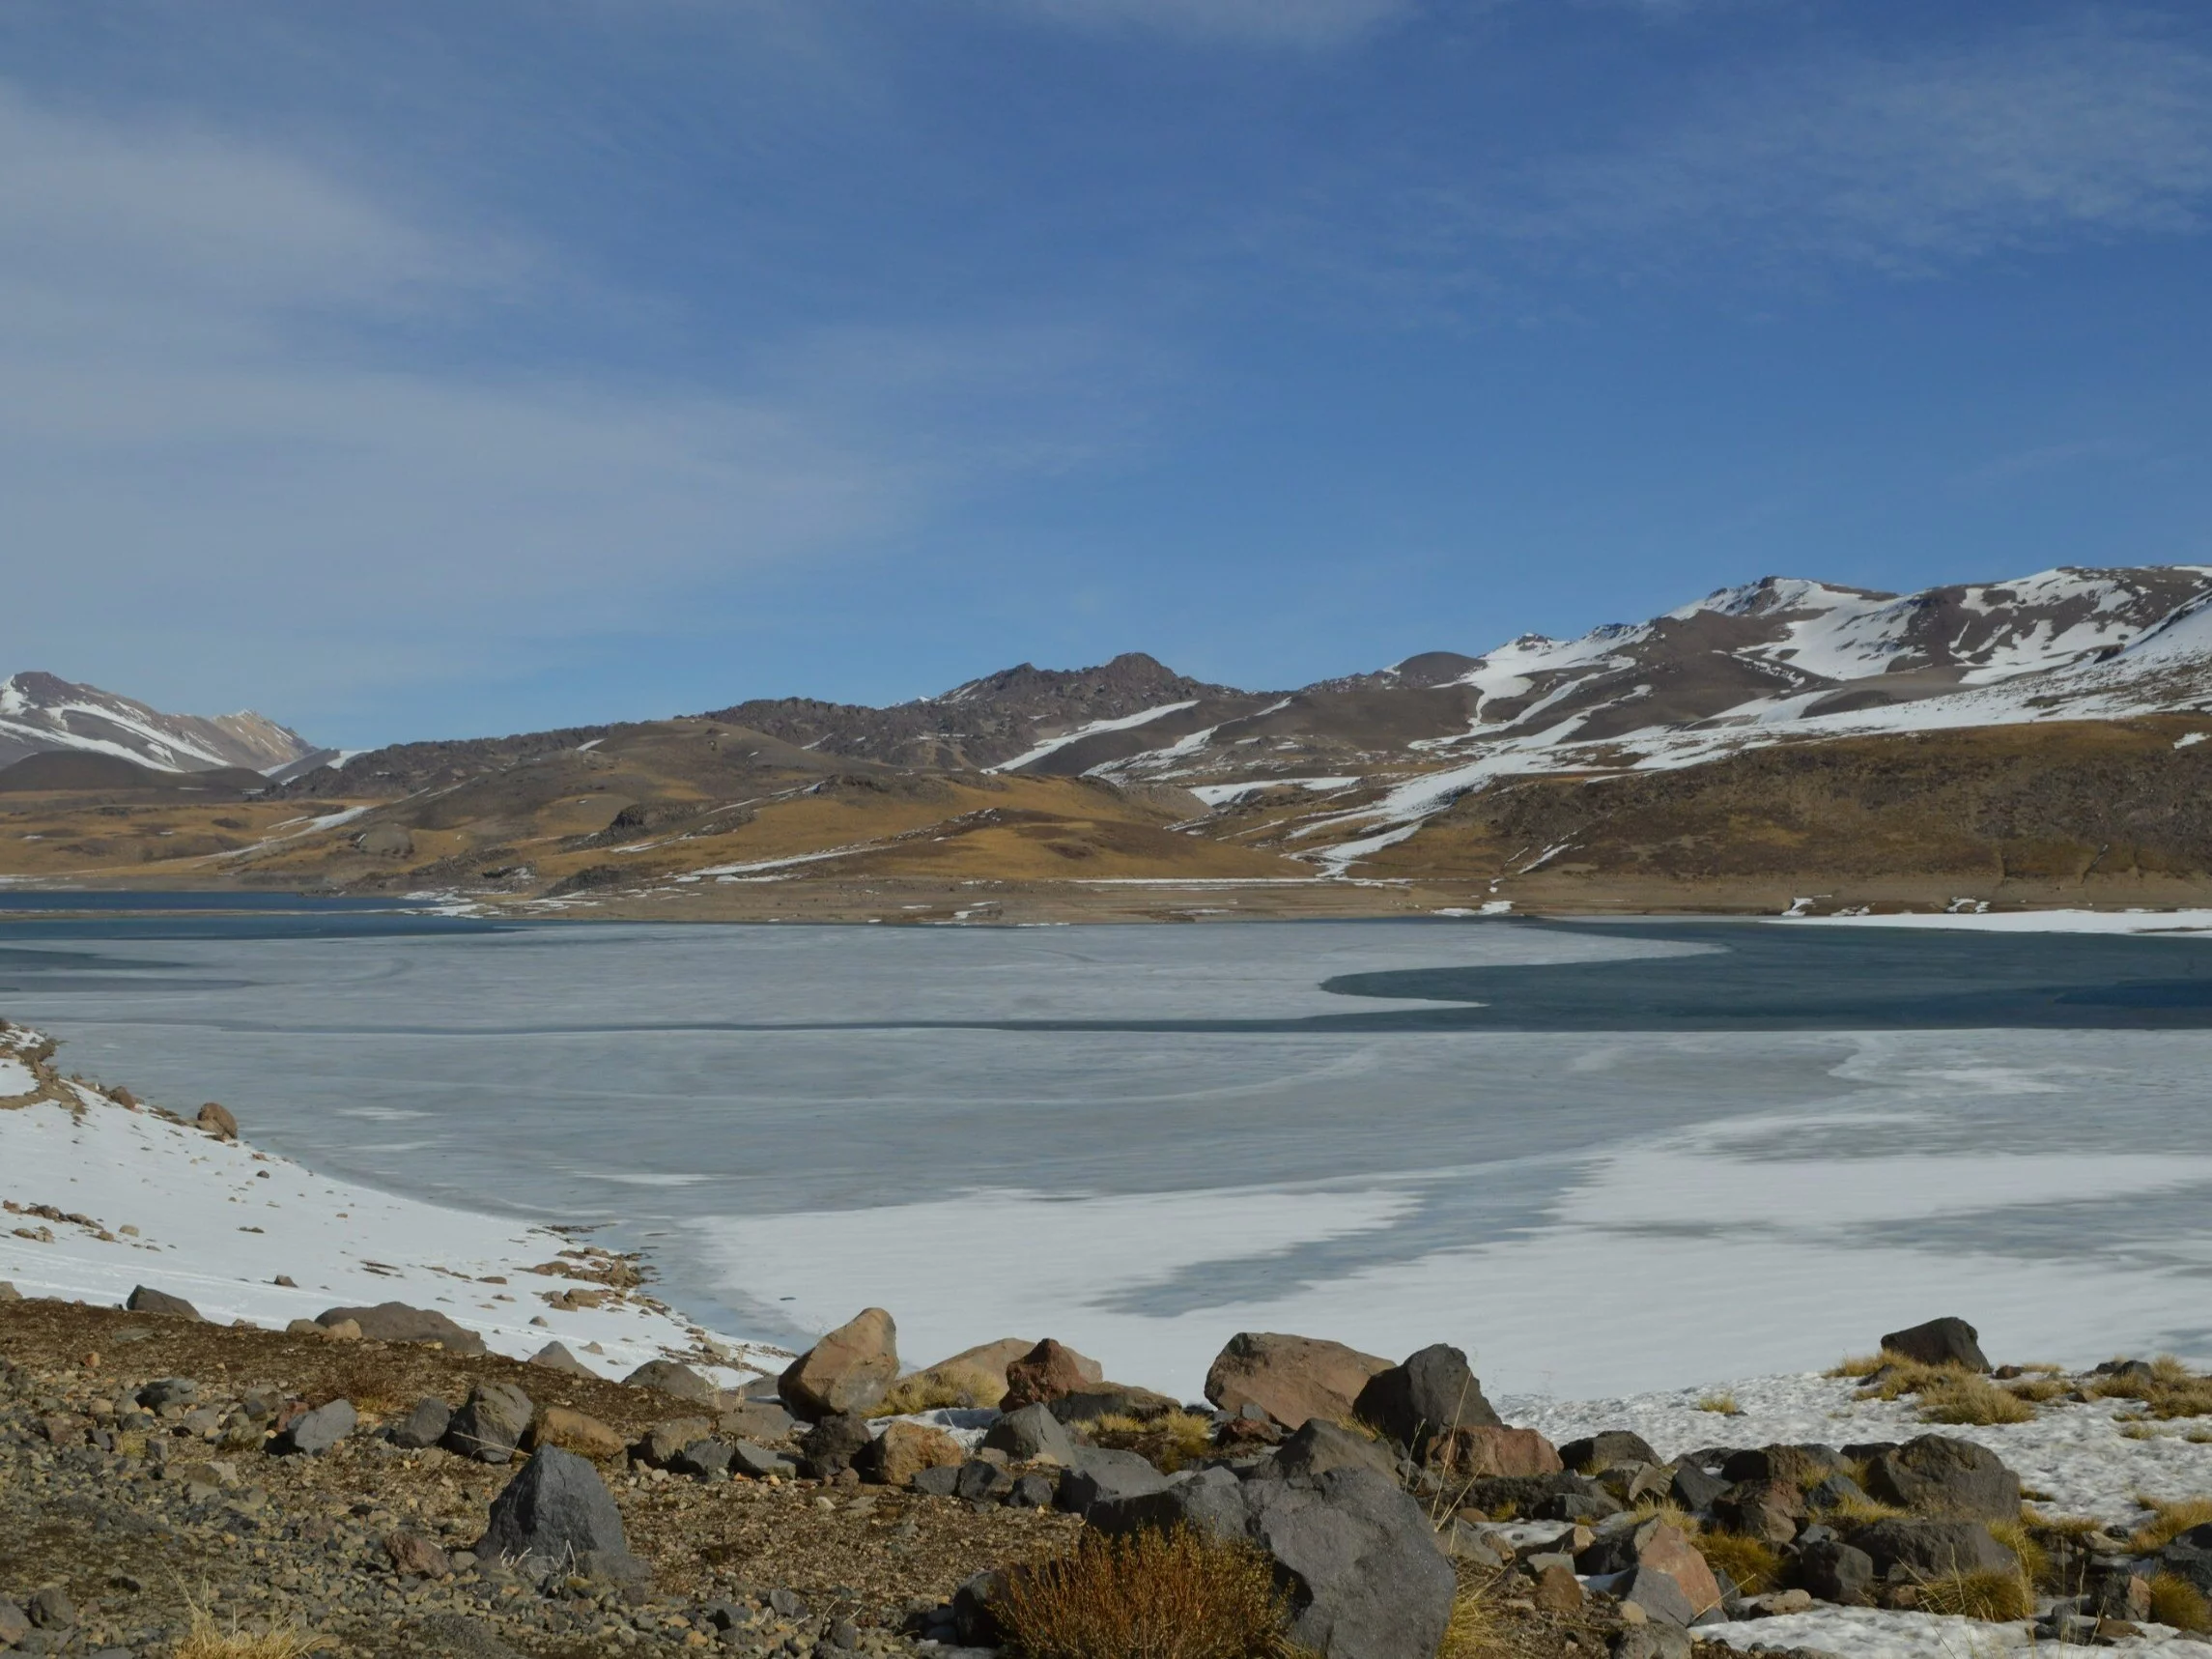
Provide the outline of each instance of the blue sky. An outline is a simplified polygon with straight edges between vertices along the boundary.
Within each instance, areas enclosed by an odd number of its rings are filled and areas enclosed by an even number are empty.
[[[364,7],[15,0],[0,18],[0,668],[40,667],[195,712],[251,705],[344,745],[678,712],[786,692],[877,702],[926,693],[1019,659],[1067,667],[1140,648],[1200,675],[1261,689],[1650,613],[1771,571],[1895,589],[2082,563],[2211,560],[2212,23],[2201,8],[1870,0],[394,0]]]

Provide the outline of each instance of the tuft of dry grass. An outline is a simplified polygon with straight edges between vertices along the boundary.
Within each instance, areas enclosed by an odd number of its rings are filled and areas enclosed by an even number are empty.
[[[1180,1528],[1173,1532],[1141,1531],[1121,1539],[1086,1533],[1068,1556],[1013,1573],[995,1604],[996,1616],[1008,1633],[1010,1650],[1026,1659],[1276,1659],[1284,1653],[1288,1616],[1265,1555],[1241,1541],[1216,1541]]]
[[[2139,1553],[2148,1553],[2161,1549],[2183,1532],[2212,1520],[2212,1498],[2163,1500],[2137,1493],[2136,1500],[2152,1512],[2151,1518],[2140,1526],[2131,1537],[2131,1547]]]
[[[2004,1391],[2021,1400],[2033,1404],[2045,1404],[2059,1398],[2069,1391],[2068,1385],[2059,1379],[2049,1376],[2034,1376],[2015,1380],[2002,1385]]]
[[[1831,1520],[1849,1526],[1866,1526],[1879,1521],[1903,1518],[1909,1511],[1868,1497],[1849,1498],[1824,1510],[1823,1514]]]
[[[358,1414],[381,1417],[403,1409],[411,1402],[398,1368],[391,1363],[387,1350],[368,1350],[350,1344],[338,1345],[334,1358],[323,1366],[315,1381],[300,1392],[312,1407],[342,1398],[351,1402]]]
[[[2086,1380],[2083,1389],[2090,1398],[2130,1399],[2141,1403],[2141,1416],[2163,1420],[2212,1416],[2212,1377],[2195,1372],[2171,1356],[2162,1356],[2152,1360],[2150,1376],[2108,1376]]]
[[[1990,1522],[1988,1530],[1996,1539],[2013,1552],[2020,1561],[2022,1571],[2032,1586],[2050,1586],[2053,1578],[2053,1559],[2050,1552],[2028,1522],[2028,1511],[2024,1509],[2022,1517],[2014,1520]]]
[[[1986,1569],[1942,1575],[1918,1581],[1919,1604],[1924,1611],[1996,1622],[2007,1622],[2033,1616],[2034,1596],[2025,1575],[2019,1569]]]
[[[931,1410],[966,1406],[974,1403],[972,1393],[944,1379],[930,1377],[925,1373],[916,1373],[897,1381],[882,1399],[865,1413],[869,1418],[910,1415]]]
[[[1719,1391],[1703,1395],[1696,1403],[1698,1410],[1727,1416],[1743,1416],[1742,1409],[1731,1392]]]
[[[1165,1473],[1173,1473],[1212,1454],[1213,1425],[1209,1417],[1178,1411],[1147,1419],[1121,1415],[1103,1416],[1088,1425],[1092,1443],[1097,1446],[1136,1451]]]
[[[1907,1394],[1923,1394],[1967,1381],[1987,1382],[1980,1374],[1956,1364],[1927,1365],[1896,1356],[1888,1356],[1885,1374],[1868,1382],[1858,1396],[1863,1400],[1895,1400]]]
[[[1973,1373],[1962,1371],[1921,1389],[1919,1415],[1924,1421],[1946,1424],[1983,1425],[2032,1421],[2036,1413],[2027,1400]]]
[[[2176,1574],[2161,1573],[2150,1581],[2150,1617],[2155,1622],[2171,1626],[2183,1632],[2201,1634],[2212,1632],[2212,1605],[2194,1584]]]
[[[1757,1595],[1781,1587],[1785,1564],[1775,1548],[1763,1540],[1738,1534],[1714,1532],[1696,1534],[1691,1542],[1715,1573],[1725,1572],[1744,1595]]]
[[[1447,1630],[1435,1659],[1501,1659],[1509,1650],[1495,1598],[1498,1575],[1462,1567]]]
[[[187,1595],[190,1626],[175,1649],[175,1659],[302,1659],[319,1645],[316,1638],[289,1624],[259,1632],[241,1630],[234,1621],[226,1632],[204,1606]]]
[[[1863,1378],[1892,1362],[1894,1358],[1885,1353],[1879,1353],[1874,1355],[1851,1356],[1845,1358],[1824,1375],[1831,1379]]]

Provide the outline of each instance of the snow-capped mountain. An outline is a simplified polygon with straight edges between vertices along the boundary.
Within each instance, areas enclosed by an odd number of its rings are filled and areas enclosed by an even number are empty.
[[[54,751],[80,751],[116,757],[162,771],[184,772],[238,767],[271,773],[319,753],[294,731],[249,710],[212,718],[163,713],[142,702],[95,687],[68,682],[50,673],[27,671],[0,682],[0,767],[34,754]]]

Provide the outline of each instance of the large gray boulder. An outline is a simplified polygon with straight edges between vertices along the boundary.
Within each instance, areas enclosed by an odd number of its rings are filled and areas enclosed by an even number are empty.
[[[540,1449],[492,1503],[487,1530],[473,1549],[478,1558],[519,1563],[533,1576],[567,1571],[617,1583],[638,1582],[650,1576],[646,1565],[629,1552],[620,1515],[595,1469],[585,1459],[556,1447]]]
[[[1092,1526],[1119,1532],[1186,1526],[1209,1536],[1246,1540],[1269,1556],[1291,1616],[1290,1640],[1298,1649],[1331,1659],[1428,1659],[1436,1653],[1450,1619],[1457,1579],[1419,1504],[1392,1480],[1371,1469],[1342,1466],[1310,1478],[1238,1480],[1220,1468],[1179,1479],[1155,1492],[1098,1502],[1087,1518]]]
[[[441,1443],[448,1450],[491,1465],[510,1462],[530,1425],[534,1412],[533,1402],[520,1388],[506,1384],[480,1382],[473,1387],[465,1406],[453,1415]]]
[[[724,1403],[722,1392],[708,1379],[682,1363],[666,1359],[655,1359],[640,1365],[623,1379],[626,1386],[651,1388],[679,1400],[719,1411]]]
[[[1262,1473],[1286,1477],[1317,1475],[1339,1467],[1365,1467],[1393,1479],[1397,1473],[1397,1458],[1386,1444],[1318,1416],[1310,1419],[1294,1434],[1288,1438],[1261,1469]]]
[[[1612,1430],[1566,1443],[1557,1449],[1565,1469],[1586,1475],[1594,1475],[1619,1465],[1631,1464],[1657,1464],[1662,1461],[1643,1438],[1628,1430]]]
[[[2022,1500],[2019,1477],[2005,1467],[1996,1453],[1974,1443],[1935,1435],[1925,1435],[1869,1460],[1864,1489],[1879,1501],[1921,1513],[1984,1520],[2016,1519]]]
[[[1982,1373],[1992,1368],[1978,1345],[1978,1330],[1961,1318],[1946,1316],[1882,1336],[1881,1349],[1925,1365],[1958,1364]]]
[[[1001,1450],[1016,1463],[1044,1459],[1065,1466],[1074,1462],[1075,1443],[1066,1429],[1044,1403],[1036,1403],[1004,1415],[992,1424],[981,1442],[985,1448]]]
[[[1072,1460],[1059,1482],[1055,1501],[1059,1508],[1074,1514],[1087,1514],[1099,1502],[1160,1491],[1169,1484],[1167,1477],[1143,1457],[1131,1451],[1083,1446],[1075,1448]]]
[[[390,1342],[438,1342],[454,1355],[482,1356],[487,1352],[482,1337],[441,1313],[394,1301],[364,1307],[332,1307],[316,1316],[314,1323],[329,1329],[351,1319],[364,1339]]]
[[[1355,1415],[1420,1458],[1432,1443],[1460,1428],[1505,1426],[1486,1398],[1461,1351],[1439,1343],[1417,1352],[1401,1364],[1382,1371],[1369,1381],[1355,1402]]]
[[[2017,1557],[1991,1534],[1987,1527],[1975,1520],[1886,1519],[1853,1530],[1848,1539],[1850,1545],[1867,1555],[1877,1575],[1917,1580],[1962,1573],[2013,1570],[2019,1565]]]

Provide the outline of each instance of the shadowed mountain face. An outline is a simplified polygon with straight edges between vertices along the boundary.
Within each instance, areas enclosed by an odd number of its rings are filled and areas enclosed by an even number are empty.
[[[295,732],[249,710],[212,718],[166,714],[139,701],[91,686],[70,683],[46,672],[27,672],[0,682],[0,767],[36,754],[65,750],[111,757],[169,773],[241,767],[264,774],[318,753]]]

